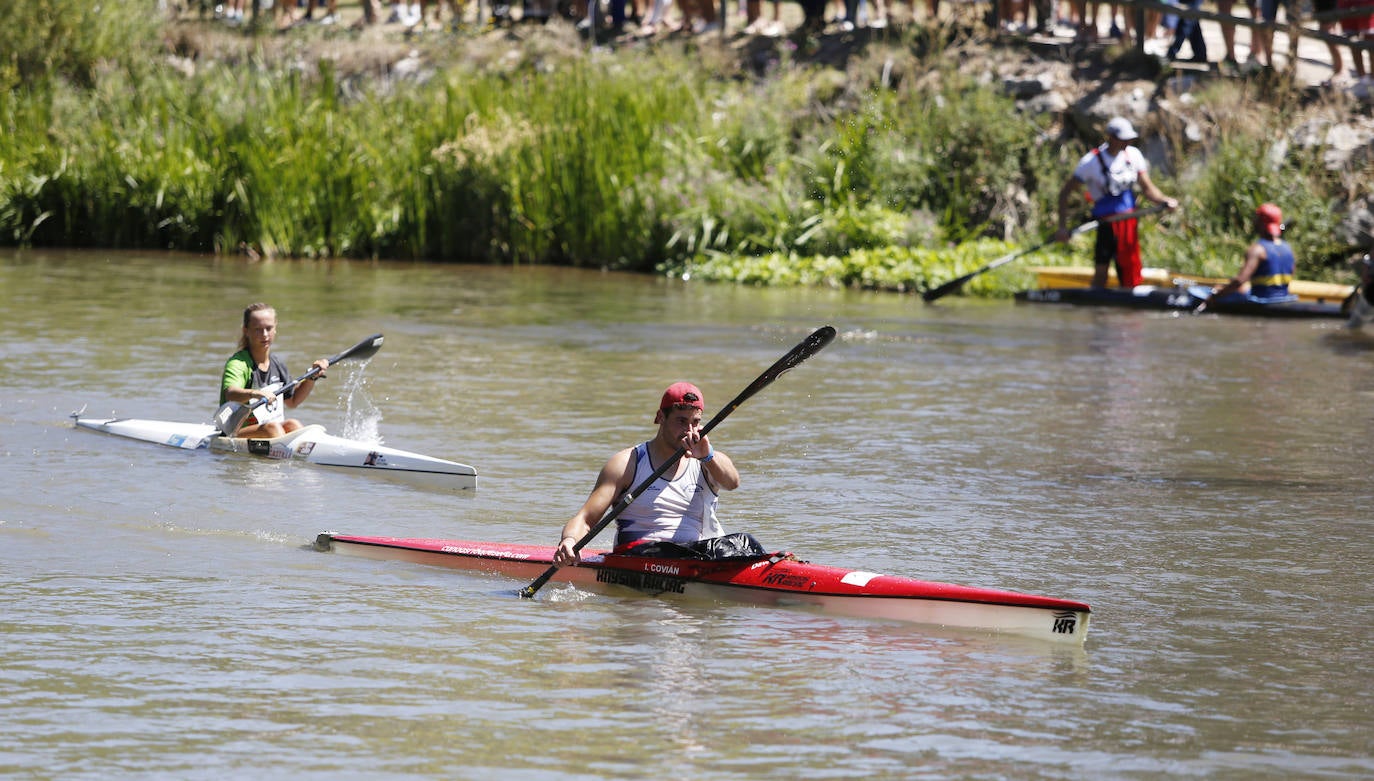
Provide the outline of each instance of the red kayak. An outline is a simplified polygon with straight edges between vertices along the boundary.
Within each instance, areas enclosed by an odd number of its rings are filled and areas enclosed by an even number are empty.
[[[705,560],[620,555],[604,551],[582,550],[582,565],[558,569],[553,579],[600,591],[633,590],[654,595],[678,595],[765,605],[803,606],[839,615],[1011,633],[1061,643],[1083,643],[1091,612],[1087,603],[992,589],[976,588],[813,564],[784,553],[749,559]],[[457,540],[378,537],[324,533],[317,536],[316,549],[374,559],[393,560],[500,574],[527,581],[537,577],[551,566],[554,547]]]

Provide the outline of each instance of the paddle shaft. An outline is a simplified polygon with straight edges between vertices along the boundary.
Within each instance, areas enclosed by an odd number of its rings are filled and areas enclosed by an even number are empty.
[[[1014,252],[999,258],[974,271],[947,282],[935,288],[922,293],[922,297],[925,302],[931,302],[959,288],[971,279],[1025,255],[1035,252],[1054,242],[1054,238],[1050,238],[1032,247]],[[1114,215],[1090,221],[1076,227],[1069,234],[1070,238],[1103,225],[1125,220],[1138,218],[1162,211],[1165,207],[1160,205],[1151,208]]]
[[[700,436],[705,437],[734,410],[786,372],[820,351],[834,339],[836,332],[832,326],[824,326],[814,332],[771,366],[731,401],[717,412],[715,416],[700,429]],[[671,468],[686,454],[686,446],[679,448],[647,478],[621,497],[619,501],[572,547],[578,552],[588,544],[660,477]],[[523,598],[532,598],[553,576],[560,567],[553,565],[518,593]]]
[[[375,334],[340,353],[327,359],[330,365],[354,358],[369,358],[381,348],[384,338],[382,334]],[[231,437],[238,429],[254,409],[267,402],[264,398],[259,398],[248,404],[233,408],[231,416],[227,417],[227,421],[221,428],[222,433]],[[283,396],[303,382],[315,378],[321,374],[321,369],[313,366],[310,370],[281,388],[275,395]],[[215,416],[217,423],[229,406],[227,403]]]

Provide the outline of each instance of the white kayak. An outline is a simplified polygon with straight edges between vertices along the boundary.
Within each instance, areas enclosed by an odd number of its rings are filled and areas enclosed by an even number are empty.
[[[475,490],[477,481],[475,469],[468,465],[375,444],[352,440],[328,434],[322,425],[308,425],[280,437],[269,439],[224,437],[214,425],[127,418],[88,418],[76,413],[72,416],[78,427],[133,439],[185,449],[203,449],[246,454],[273,459],[291,459],[334,468],[359,470],[375,476],[381,476],[428,488],[456,491]]]

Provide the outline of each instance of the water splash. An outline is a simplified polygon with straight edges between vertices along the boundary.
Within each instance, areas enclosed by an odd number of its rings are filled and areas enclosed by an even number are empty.
[[[546,589],[544,593],[547,600],[551,602],[560,602],[581,603],[597,595],[590,592],[577,589],[577,587],[570,583],[563,587],[554,587]]]
[[[341,395],[344,417],[342,436],[348,439],[376,444],[384,444],[378,428],[383,416],[381,412],[372,402],[367,390],[370,381],[365,375],[366,366],[371,361],[365,361],[360,364],[349,367],[343,382]]]

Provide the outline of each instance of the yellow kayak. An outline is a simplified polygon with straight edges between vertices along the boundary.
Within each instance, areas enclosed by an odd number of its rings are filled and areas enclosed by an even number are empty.
[[[1085,266],[1067,266],[1061,267],[1039,266],[1028,269],[1037,276],[1037,282],[1040,289],[1086,287],[1091,283],[1094,268]],[[1315,303],[1341,303],[1354,291],[1354,286],[1299,280],[1295,280],[1289,284],[1289,291],[1298,296],[1300,301]],[[1183,280],[1189,284],[1222,285],[1228,280],[1173,273],[1165,268],[1142,268],[1142,284],[1163,287],[1173,286],[1176,280]],[[1113,286],[1117,285],[1115,270],[1109,270],[1108,285]]]

